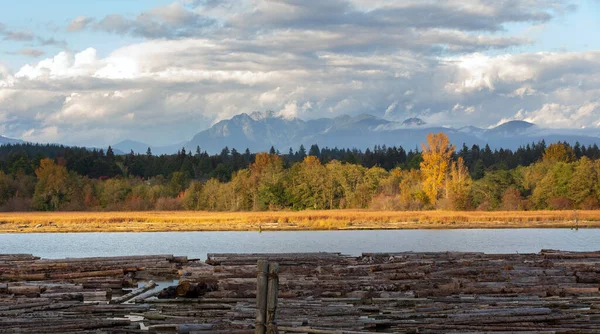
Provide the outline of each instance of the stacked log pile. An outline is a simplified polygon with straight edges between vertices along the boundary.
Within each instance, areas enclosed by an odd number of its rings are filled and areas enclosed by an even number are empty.
[[[131,320],[131,315],[150,311],[150,306],[141,304],[121,304],[154,287],[154,282],[150,281],[135,289],[139,283],[151,279],[165,280],[176,275],[181,266],[187,263],[187,258],[169,255],[47,260],[26,254],[0,255],[0,333],[39,333],[98,332],[113,332],[136,331],[140,329],[140,324]],[[129,288],[134,290],[128,293]]]
[[[460,332],[519,331],[548,332],[600,332],[600,252],[579,253],[545,250],[537,254],[518,254],[500,255],[477,253],[410,253],[364,254],[356,259],[336,253],[302,254],[209,254],[206,264],[194,264],[181,269],[180,283],[186,285],[211,283],[218,287],[213,291],[206,291],[202,297],[186,304],[186,314],[198,312],[194,321],[211,322],[212,317],[220,317],[214,328],[252,329],[255,314],[256,262],[259,258],[280,263],[279,284],[279,323],[283,332],[333,332],[337,331],[444,332],[451,330]],[[162,314],[180,315],[181,309],[164,307]],[[169,302],[158,300],[156,306],[164,305]]]
[[[419,332],[424,333],[469,332],[600,333],[600,252],[581,253],[544,250],[537,254],[431,253],[404,253],[364,254],[356,258],[336,253],[270,254],[209,254],[206,263],[168,256],[42,260],[29,255],[0,255],[0,332],[65,333],[69,332],[138,333],[165,333],[224,332],[253,333],[256,310],[256,264],[258,259],[279,263],[279,333]],[[174,276],[179,281],[163,291],[153,290],[151,279],[162,281]],[[138,286],[126,295],[126,286]],[[110,299],[102,293],[112,292]]]

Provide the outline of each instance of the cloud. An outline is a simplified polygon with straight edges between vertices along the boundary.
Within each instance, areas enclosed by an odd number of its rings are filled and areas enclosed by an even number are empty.
[[[86,29],[89,24],[93,22],[93,19],[85,16],[79,16],[69,22],[68,27],[67,25],[67,30],[71,32],[76,32]]]
[[[526,121],[550,128],[565,128],[565,124],[572,128],[577,128],[600,127],[600,101],[589,102],[578,105],[563,105],[556,103],[551,103],[545,104],[539,109],[531,111],[520,111],[511,119],[517,119]]]
[[[24,31],[8,31],[4,30],[3,32],[2,30],[3,36],[3,40],[22,41],[31,41],[34,39],[34,35],[30,32]]]
[[[8,41],[6,40],[21,42],[30,42],[35,41],[35,44],[41,46],[56,46],[64,48],[68,45],[65,40],[57,40],[53,38],[45,38],[36,35],[29,31],[15,31],[6,29],[6,26],[0,23],[0,36],[3,40]],[[32,43],[27,43],[30,47]]]
[[[101,55],[91,47],[80,52],[64,51],[0,75],[0,87],[10,87],[0,91],[0,111],[10,135],[40,140],[54,136],[54,140],[70,144],[105,145],[127,138],[164,144],[186,140],[215,122],[243,112],[273,110],[286,117],[312,118],[367,113],[397,120],[418,116],[430,124],[459,126],[470,125],[487,127],[503,119],[526,119],[544,126],[599,126],[600,66],[600,51],[507,54],[511,46],[531,43],[529,39],[507,32],[507,24],[540,24],[569,10],[570,2],[556,0],[492,1],[418,1],[354,0],[310,1],[290,0],[272,1],[222,1],[191,1],[155,8],[133,17],[115,14],[100,18],[78,17],[70,30],[94,29],[117,34],[145,37],[145,41],[120,47],[106,55]]]
[[[121,35],[126,35],[139,36],[147,38],[182,38],[200,35],[207,29],[215,24],[214,20],[189,10],[179,3],[176,2],[169,5],[156,7],[131,19],[119,14],[114,14],[108,15],[91,25],[92,19],[82,18],[78,22],[72,21],[68,26],[82,29],[88,26],[92,26],[93,29]]]
[[[320,50],[361,52],[374,50],[391,51],[401,48],[418,52],[435,53],[447,52],[454,53],[473,52],[478,50],[499,49],[530,43],[529,39],[517,36],[497,36],[493,34],[507,30],[505,24],[516,23],[527,23],[538,24],[548,22],[557,13],[565,12],[571,5],[570,1],[552,0],[540,0],[493,2],[478,0],[468,2],[456,1],[382,1],[334,0],[330,1],[266,0],[220,1],[208,0],[198,1],[190,0],[153,8],[134,17],[116,14],[95,19],[81,16],[71,21],[66,29],[76,31],[88,28],[116,34],[138,36],[151,39],[156,38],[178,39],[183,38],[203,38],[226,39],[233,36],[241,41],[263,41],[271,47],[282,44],[281,48],[292,46],[302,48],[301,41],[311,40]]]
[[[23,48],[15,52],[9,52],[9,54],[18,55],[22,55],[30,57],[37,58],[45,54],[46,52],[42,50],[33,48]]]
[[[283,106],[283,108],[276,114],[279,116],[283,117],[287,119],[293,119],[297,117],[298,117],[299,113],[297,102],[298,101],[291,101]]]
[[[367,28],[415,28],[419,29],[440,28],[476,31],[499,31],[504,29],[504,24],[518,22],[548,22],[552,17],[551,11],[563,10],[569,6],[569,2],[558,1],[554,2],[542,1],[509,1],[503,2],[481,1],[442,1],[420,0],[392,1],[365,1],[361,0],[347,1],[343,0],[319,1],[282,0],[277,2],[265,1],[256,1],[256,7],[251,9],[251,14],[240,17],[236,24],[247,26],[257,26],[309,28],[321,28],[325,26],[359,26]]]
[[[56,46],[62,48],[66,48],[68,43],[64,40],[58,40],[54,38],[43,38],[38,36],[37,39],[39,45],[42,46]]]
[[[14,78],[10,72],[7,67],[3,66],[0,62],[0,88],[5,88],[12,87],[14,84]]]
[[[578,127],[582,124],[596,124],[600,119],[597,109],[584,113],[597,99],[600,83],[594,74],[600,69],[600,56],[599,52],[526,54],[494,57],[476,54],[447,58],[426,58],[406,55],[380,56],[370,54],[349,56],[325,55],[319,58],[305,57],[292,62],[258,53],[221,57],[232,46],[211,44],[208,40],[187,39],[175,41],[151,41],[120,48],[104,58],[99,58],[93,48],[74,54],[64,52],[33,65],[25,66],[13,76],[24,89],[48,90],[61,97],[63,104],[36,115],[42,126],[55,126],[68,132],[71,141],[78,137],[73,134],[103,127],[115,127],[124,133],[131,127],[145,129],[160,125],[180,126],[177,131],[162,129],[166,137],[175,136],[186,130],[188,138],[212,121],[259,109],[277,110],[286,117],[316,117],[367,112],[400,120],[410,116],[421,116],[430,123],[460,126],[470,124],[485,126],[497,123],[499,119],[512,117],[518,109],[525,110],[521,118],[551,126],[550,120],[555,119],[562,126]],[[560,106],[561,118],[556,110],[540,107],[553,104]]]
[[[92,48],[87,49],[74,55],[67,51],[62,51],[54,57],[43,60],[34,66],[28,65],[23,66],[15,75],[16,78],[22,78],[44,80],[51,80],[65,78],[88,77],[93,76],[95,70],[102,65],[97,61],[96,50]]]

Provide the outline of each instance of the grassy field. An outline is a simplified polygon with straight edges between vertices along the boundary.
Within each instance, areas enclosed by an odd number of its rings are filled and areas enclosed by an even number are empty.
[[[238,212],[153,211],[149,212],[48,212],[0,213],[0,233],[98,232],[200,231],[319,230],[378,229],[448,229],[471,228],[570,228],[575,226],[575,215],[573,211],[485,212],[425,211],[410,212],[400,211],[331,210],[330,211]],[[600,228],[600,211],[577,211],[578,228]]]

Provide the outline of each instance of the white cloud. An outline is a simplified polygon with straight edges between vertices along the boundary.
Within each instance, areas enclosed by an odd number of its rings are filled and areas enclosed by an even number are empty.
[[[153,9],[134,17],[117,14],[101,18],[78,17],[70,23],[68,30],[93,29],[145,37],[143,42],[123,46],[101,57],[93,46],[80,52],[63,51],[52,57],[23,66],[15,74],[0,66],[0,114],[10,135],[17,137],[24,133],[29,138],[51,138],[70,144],[109,144],[125,138],[171,143],[185,140],[217,121],[242,112],[271,109],[287,117],[308,118],[367,113],[398,119],[416,115],[436,124],[489,126],[501,120],[518,117],[550,126],[598,125],[600,117],[597,107],[600,85],[600,51],[563,53],[559,52],[509,54],[506,48],[530,42],[505,31],[506,23],[541,24],[565,8],[568,2],[539,0],[501,2],[479,1],[444,1],[338,0],[322,2],[248,0],[218,2],[192,1],[184,5],[177,3]],[[495,48],[494,57],[485,52]],[[423,12],[432,14],[424,21]]]
[[[56,143],[63,138],[59,134],[59,129],[55,126],[49,126],[51,127],[46,127],[38,129],[33,128],[26,131],[22,133],[21,138],[27,141],[37,142]]]
[[[99,64],[96,55],[96,50],[92,48],[87,49],[74,55],[67,51],[63,51],[53,57],[41,61],[34,66],[28,64],[22,67],[15,75],[16,78],[38,79],[43,80],[48,79],[52,80],[79,77],[86,77],[90,75]]]
[[[600,102],[591,102],[575,106],[569,105],[563,105],[556,103],[545,104],[539,109],[529,112],[525,111],[521,111],[515,115],[514,119],[519,119],[534,123],[549,128],[582,128],[600,126]]]
[[[297,117],[299,116],[299,112],[298,108],[297,101],[292,101],[285,104],[285,105],[278,113],[278,115],[288,119],[292,119]]]

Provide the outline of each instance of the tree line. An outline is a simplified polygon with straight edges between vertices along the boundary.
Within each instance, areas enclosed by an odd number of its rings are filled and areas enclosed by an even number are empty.
[[[458,150],[450,144],[445,134],[430,134],[422,147],[409,150],[399,147],[377,146],[366,150],[310,147],[307,151],[302,145],[296,152],[292,149],[283,154],[274,148],[267,153],[238,152],[234,149],[224,148],[220,154],[210,155],[198,147],[194,153],[182,149],[173,155],[153,155],[150,148],[145,154],[115,154],[111,147],[106,150],[48,145],[22,144],[0,146],[0,211],[52,210],[207,210],[222,211],[366,208],[385,210],[413,210],[436,209],[467,210],[593,209],[599,207],[600,189],[598,178],[600,171],[600,150],[597,145],[586,146],[557,143],[547,146],[545,142],[533,143],[515,150],[493,150],[488,146],[463,146]]]

